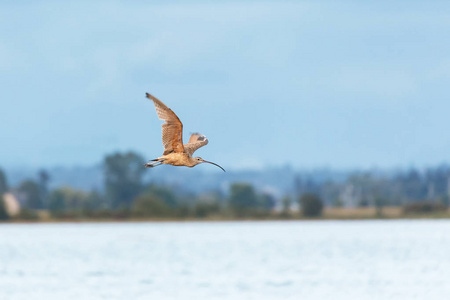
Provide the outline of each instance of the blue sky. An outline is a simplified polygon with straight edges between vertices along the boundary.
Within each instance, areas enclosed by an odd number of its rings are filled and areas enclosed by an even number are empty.
[[[150,92],[163,101],[177,113],[184,124],[186,141],[191,132],[198,131],[208,136],[210,144],[198,151],[198,155],[232,169],[291,164],[296,167],[309,168],[319,167],[348,168],[427,166],[450,161],[449,113],[450,109],[450,2],[388,1],[365,3],[358,1],[242,1],[213,2],[201,1],[154,2],[94,1],[63,3],[56,1],[19,1],[14,4],[0,3],[0,81],[2,116],[0,124],[0,166],[19,166],[87,165],[99,162],[105,153],[133,149],[150,159],[162,155],[160,124],[152,104],[145,97],[145,92]]]

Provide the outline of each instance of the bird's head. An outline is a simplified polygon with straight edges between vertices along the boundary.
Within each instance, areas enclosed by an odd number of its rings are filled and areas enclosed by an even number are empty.
[[[208,161],[205,160],[200,157],[194,157],[194,161],[195,165],[202,163],[208,163],[216,166],[220,168],[225,172],[225,170],[219,165],[212,162]]]

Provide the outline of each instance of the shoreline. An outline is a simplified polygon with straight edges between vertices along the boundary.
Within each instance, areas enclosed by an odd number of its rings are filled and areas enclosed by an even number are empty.
[[[321,216],[315,217],[308,217],[302,216],[300,211],[292,211],[288,213],[274,212],[263,215],[251,215],[243,217],[238,217],[227,214],[213,214],[203,217],[175,217],[171,216],[163,217],[138,217],[130,215],[118,216],[92,217],[81,216],[59,217],[52,217],[48,211],[43,210],[35,212],[32,218],[22,217],[13,217],[8,220],[1,220],[0,224],[47,223],[127,223],[150,222],[154,223],[167,222],[243,222],[253,221],[255,222],[270,221],[305,221],[354,220],[416,220],[423,219],[427,220],[436,219],[450,219],[450,209],[440,211],[405,213],[402,207],[384,207],[380,210],[374,207],[343,208],[325,207]]]
[[[278,222],[303,221],[307,222],[312,221],[316,222],[327,221],[373,221],[377,220],[384,221],[407,220],[450,220],[450,214],[409,214],[401,216],[384,216],[380,217],[372,216],[363,217],[349,216],[325,216],[313,218],[299,217],[299,216],[287,218],[278,218],[274,217],[262,218],[192,218],[185,219],[177,218],[110,218],[99,219],[81,218],[59,219],[55,218],[31,220],[13,219],[0,221],[0,226],[3,224],[36,224],[69,223],[82,223],[86,224],[91,223],[185,223],[198,222],[202,223],[219,222]]]

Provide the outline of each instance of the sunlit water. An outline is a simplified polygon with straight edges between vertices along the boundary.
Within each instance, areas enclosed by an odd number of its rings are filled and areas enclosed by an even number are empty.
[[[450,221],[313,221],[309,222],[236,222],[69,224],[28,224],[0,225],[0,299],[10,300],[97,299],[345,299],[450,299]]]

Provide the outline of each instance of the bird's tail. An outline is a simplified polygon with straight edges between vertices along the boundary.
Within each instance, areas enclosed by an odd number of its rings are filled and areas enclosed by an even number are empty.
[[[158,166],[162,164],[164,160],[162,159],[156,158],[158,159],[153,159],[149,161],[153,161],[153,163],[147,163],[143,165],[147,168],[152,168]]]

